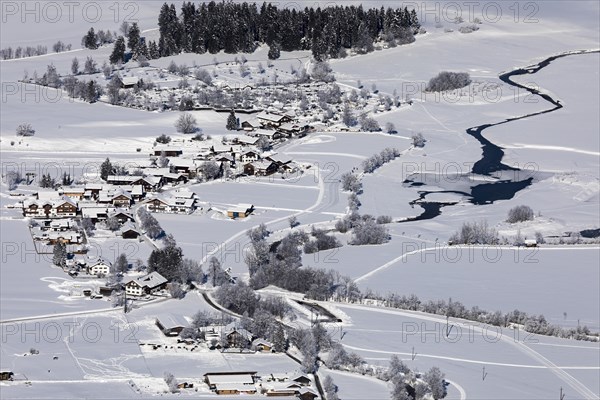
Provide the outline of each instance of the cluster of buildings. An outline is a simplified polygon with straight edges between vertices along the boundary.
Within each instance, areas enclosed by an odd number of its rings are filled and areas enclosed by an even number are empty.
[[[86,258],[80,255],[78,255],[66,260],[66,269],[68,269],[71,276],[77,276],[82,273],[95,276],[105,276],[109,275],[112,269],[112,263],[104,258],[100,257],[92,259]]]
[[[298,170],[299,166],[294,163],[292,159],[264,149],[270,148],[278,143],[294,137],[301,137],[311,130],[310,126],[297,123],[292,115],[262,112],[255,117],[241,123],[240,133],[225,138],[219,143],[199,141],[182,142],[174,141],[167,144],[157,144],[153,149],[152,156],[169,158],[169,167],[165,169],[172,175],[168,178],[175,181],[183,181],[201,176],[202,166],[206,161],[215,161],[223,172],[227,169],[231,169],[234,174],[256,175],[263,176],[278,172],[287,173]],[[159,168],[151,168],[146,170],[150,174],[154,173]]]
[[[41,240],[52,245],[59,241],[68,244],[83,244],[83,236],[77,226],[73,222],[75,218],[89,219],[93,224],[110,220],[118,222],[120,226],[117,233],[125,239],[137,239],[140,233],[135,226],[131,207],[137,203],[144,203],[150,211],[189,214],[196,210],[198,203],[196,194],[188,190],[173,190],[170,195],[158,195],[154,192],[161,188],[151,176],[109,176],[106,184],[91,183],[78,187],[65,187],[59,190],[47,191],[40,191],[22,202],[22,212],[25,217],[34,218],[37,222],[32,230],[33,240]],[[122,183],[132,183],[127,186]]]
[[[318,391],[312,386],[313,380],[307,375],[299,374],[301,375],[290,376],[286,374],[273,374],[262,376],[257,375],[257,371],[234,371],[232,372],[214,372],[203,374],[204,381],[212,391],[219,395],[237,395],[242,394],[249,395],[258,393],[270,397],[294,397],[304,400],[314,400],[319,398]]]

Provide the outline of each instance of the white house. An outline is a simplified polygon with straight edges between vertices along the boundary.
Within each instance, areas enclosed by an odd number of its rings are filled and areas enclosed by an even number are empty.
[[[169,281],[156,271],[142,277],[128,281],[125,285],[126,295],[131,296],[141,296],[147,294],[151,294],[165,288],[168,282]]]
[[[111,267],[111,263],[101,258],[89,264],[88,264],[87,268],[88,274],[93,275],[108,275],[110,272]]]
[[[60,218],[75,217],[77,212],[77,204],[74,200],[67,196],[63,196],[62,198],[50,200],[27,200],[23,202],[23,212],[24,216],[36,218]]]
[[[147,209],[152,212],[176,213],[179,214],[188,214],[192,213],[195,209],[195,200],[192,196],[191,198],[185,197],[164,197],[160,196],[150,200],[146,203]]]
[[[240,155],[240,160],[243,164],[253,162],[259,160],[260,156],[258,150],[254,149],[249,149],[245,151],[243,151]]]

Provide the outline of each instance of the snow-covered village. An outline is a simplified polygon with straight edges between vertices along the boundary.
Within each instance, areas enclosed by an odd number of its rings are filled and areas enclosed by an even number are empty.
[[[0,211],[0,399],[151,399],[155,398],[351,400],[600,399],[600,3],[596,1],[360,1],[280,3],[162,1],[6,1],[0,3],[1,158]]]

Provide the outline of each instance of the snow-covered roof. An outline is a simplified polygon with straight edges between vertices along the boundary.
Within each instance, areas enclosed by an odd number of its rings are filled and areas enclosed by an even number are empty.
[[[136,228],[134,224],[128,221],[121,226],[120,231],[122,233],[126,232],[131,231],[137,232],[139,235],[139,231]]]
[[[292,161],[292,158],[288,156],[276,153],[266,157],[266,158],[271,161],[283,164],[286,164]]]
[[[85,189],[88,190],[103,190],[103,189],[105,185],[100,183],[88,183],[85,185]]]
[[[130,213],[128,209],[122,208],[116,208],[112,210],[111,210],[109,214],[109,216],[115,216],[120,214],[125,215],[131,218],[133,218],[132,214]]]
[[[256,148],[252,146],[252,147],[245,148],[247,149],[241,153],[244,155],[246,155],[252,153],[259,155],[260,155],[260,151]]]
[[[269,347],[273,347],[273,344],[270,342],[266,340],[261,338],[258,338],[253,341],[252,340],[252,345],[256,346],[261,345],[267,346]]]
[[[83,187],[63,187],[62,190],[63,194],[66,193],[78,193],[82,194],[85,192],[85,188]]]
[[[254,384],[254,380],[253,376],[257,373],[253,371],[251,372],[243,372],[235,373],[237,372],[225,373],[208,373],[204,375],[207,380],[209,385],[239,384],[242,385],[250,385]]]
[[[56,199],[60,197],[60,193],[56,191],[40,191],[38,192],[37,193],[37,199],[40,200],[52,200]]]
[[[278,115],[280,114],[261,112],[263,113],[258,114],[257,117],[258,119],[267,121],[272,122],[280,123],[278,122],[280,122],[285,118],[290,116]]]
[[[87,263],[91,267],[99,265],[105,265],[109,267],[113,264],[112,263],[101,257],[100,257],[93,261]]]
[[[130,193],[132,195],[136,195],[140,196],[144,194],[144,189],[142,185],[128,185],[124,186],[119,186],[118,188]]]
[[[101,202],[109,202],[113,200],[118,197],[123,196],[129,199],[133,198],[132,197],[130,193],[120,188],[116,188],[118,189],[107,191],[102,191],[100,192],[98,200]]]
[[[295,376],[290,380],[295,381],[300,381],[304,380],[310,382],[312,382],[312,380],[309,376],[302,374]]]
[[[253,383],[251,384],[241,383],[243,384],[237,383],[222,383],[218,384],[214,384],[217,391],[228,391],[226,392],[233,391],[243,392],[246,391],[256,391],[256,388]]]
[[[106,181],[109,182],[116,182],[114,181],[121,182],[134,182],[143,179],[144,177],[140,175],[108,175]]]
[[[134,279],[129,281],[128,283],[134,281],[138,286],[143,287],[153,288],[159,286],[168,282],[169,281],[156,271],[155,271],[147,275],[136,279]]]
[[[122,77],[121,80],[124,86],[125,85],[127,86],[132,85],[136,85],[139,80],[139,78],[137,77]]]
[[[64,232],[52,232],[48,233],[47,238],[53,240],[63,239],[67,239],[71,241],[75,241],[79,238],[81,237],[79,233],[70,231],[66,231]]]
[[[72,226],[71,220],[70,219],[66,219],[64,220],[54,220],[50,222],[50,227],[53,228],[68,228]]]
[[[253,208],[254,206],[251,204],[239,204],[234,206],[233,206],[228,209],[229,211],[238,212],[245,212]]]
[[[292,122],[287,122],[289,123],[284,123],[279,126],[280,131],[281,130],[288,131],[300,130],[301,128],[301,126],[297,124]]]
[[[254,118],[246,121],[243,121],[242,124],[246,123],[247,124],[253,127],[257,127],[261,126],[261,122],[258,118]]]
[[[196,164],[194,160],[190,159],[180,158],[173,158],[169,160],[169,165],[175,167],[180,167],[185,168],[194,169],[196,168]]]
[[[300,395],[304,395],[306,393],[310,393],[316,396],[318,396],[318,393],[313,389],[309,387],[304,387],[300,389],[299,390]]]
[[[23,201],[23,207],[29,207],[32,205],[37,205],[38,207],[42,207],[45,205],[49,205],[54,208],[55,208],[66,203],[74,207],[77,207],[77,202],[69,197],[67,196],[62,196],[58,198],[48,199],[40,199],[42,200],[30,199]],[[56,196],[58,192],[53,192]]]
[[[182,188],[184,189],[178,189],[171,193],[173,193],[174,198],[190,199],[194,198],[195,194],[195,193],[186,188]]]
[[[247,340],[251,340],[253,335],[252,334],[252,333],[243,328],[236,326],[237,322],[235,321],[226,326],[225,329],[228,335],[233,333],[237,333],[241,335],[247,339]]]
[[[99,213],[100,214],[104,214],[108,215],[110,212],[114,211],[114,208],[110,207],[98,207],[95,203],[94,205],[96,206],[88,207],[82,207],[81,209],[82,217],[85,218],[98,218]]]
[[[271,161],[262,160],[258,160],[247,164],[246,165],[250,164],[251,165],[256,169],[261,170],[266,170],[274,163]]]
[[[225,154],[219,154],[215,159],[215,160],[220,161],[233,161],[233,157],[229,154],[223,153]]]
[[[184,328],[190,326],[186,319],[179,315],[169,313],[167,314],[159,314],[156,319],[160,325],[164,328],[168,330],[176,328]]]
[[[170,168],[166,167],[168,168],[154,168],[148,169],[148,172],[155,178],[164,176],[170,174]]]
[[[270,137],[272,138],[277,132],[273,130],[259,129],[258,129],[253,132],[256,135]]]
[[[257,142],[258,138],[245,135],[244,135],[237,138],[238,142],[249,145],[253,145]]]

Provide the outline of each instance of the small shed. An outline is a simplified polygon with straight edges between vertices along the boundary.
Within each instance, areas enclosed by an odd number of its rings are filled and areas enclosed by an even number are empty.
[[[250,204],[238,204],[238,205],[231,208],[227,210],[227,216],[232,219],[245,218],[251,214],[254,210],[254,206]]]
[[[0,370],[0,381],[12,381],[14,378],[14,374],[12,371],[6,370]]]
[[[252,347],[257,351],[264,352],[271,352],[273,349],[273,344],[270,342],[260,338],[257,338],[259,339],[255,339],[252,343]]]

